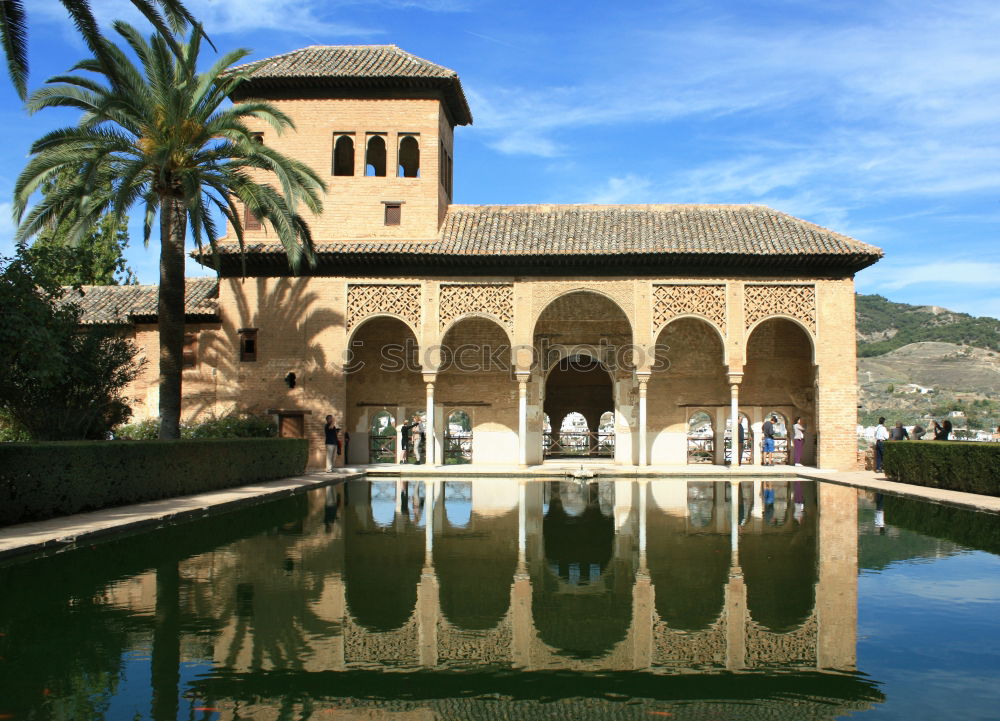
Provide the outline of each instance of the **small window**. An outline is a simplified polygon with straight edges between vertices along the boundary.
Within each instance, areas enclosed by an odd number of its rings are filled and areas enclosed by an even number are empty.
[[[334,176],[354,176],[355,172],[355,153],[354,140],[352,136],[344,134],[337,137],[334,144],[333,173]]]
[[[197,346],[198,336],[194,333],[185,333],[184,336],[182,356],[182,368],[194,368],[197,364]]]
[[[401,203],[385,203],[385,220],[384,224],[387,226],[397,226],[401,224]]]
[[[249,209],[249,207],[244,206],[244,223],[243,221],[244,230],[256,231],[262,229],[262,224],[260,218]]]
[[[448,198],[452,198],[452,159],[447,151],[443,142],[440,143],[439,166],[439,175],[441,183],[446,192]]]
[[[366,176],[373,177],[386,177],[386,143],[383,135],[370,135],[367,142],[366,159]]]
[[[240,361],[245,362],[253,362],[257,360],[257,329],[242,329],[239,331],[240,339]]]
[[[418,178],[420,175],[420,159],[419,142],[416,136],[411,135],[407,135],[402,137],[399,143],[398,156],[398,177],[413,178]]]

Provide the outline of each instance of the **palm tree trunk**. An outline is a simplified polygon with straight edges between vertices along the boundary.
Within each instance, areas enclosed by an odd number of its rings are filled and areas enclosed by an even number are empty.
[[[185,253],[186,209],[181,199],[163,195],[160,206],[160,279],[158,299],[158,324],[160,347],[159,372],[159,412],[160,420],[159,439],[175,439],[180,437],[180,423],[182,388],[182,362],[185,310]]]

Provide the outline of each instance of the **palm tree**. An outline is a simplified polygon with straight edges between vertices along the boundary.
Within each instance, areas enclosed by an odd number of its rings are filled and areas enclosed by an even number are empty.
[[[25,0],[0,0],[0,40],[7,60],[9,75],[21,99],[26,99],[28,71],[26,14],[24,10]],[[169,37],[170,29],[178,33],[189,23],[195,26],[195,21],[181,0],[129,0],[159,32]],[[90,50],[99,56],[102,52],[98,41],[101,35],[88,0],[60,0]],[[163,8],[162,15],[157,8],[157,4]]]
[[[196,26],[186,42],[171,42],[156,33],[147,42],[133,26],[117,21],[113,27],[139,59],[139,66],[107,39],[99,39],[106,62],[96,57],[85,60],[72,69],[93,72],[100,80],[70,74],[52,78],[27,101],[31,113],[50,107],[69,107],[84,111],[79,125],[52,131],[32,144],[32,156],[15,184],[15,214],[20,223],[16,237],[20,243],[55,223],[71,221],[70,243],[83,236],[101,217],[110,214],[116,221],[137,204],[144,209],[144,240],[148,242],[158,213],[161,249],[158,312],[160,347],[160,438],[178,438],[181,397],[181,367],[184,324],[184,260],[186,228],[189,224],[199,250],[205,238],[213,247],[218,230],[213,211],[219,211],[229,222],[242,249],[243,231],[237,199],[254,215],[272,227],[286,249],[292,270],[315,261],[309,227],[297,210],[303,206],[319,214],[325,184],[310,168],[258,142],[243,121],[248,118],[263,120],[278,132],[294,127],[290,118],[266,102],[252,101],[222,107],[245,74],[229,67],[249,53],[242,49],[228,53],[203,74],[195,72],[202,34]],[[24,216],[30,198],[46,181],[66,169],[75,170],[75,180],[46,195]],[[258,181],[264,177],[276,178],[282,190]]]

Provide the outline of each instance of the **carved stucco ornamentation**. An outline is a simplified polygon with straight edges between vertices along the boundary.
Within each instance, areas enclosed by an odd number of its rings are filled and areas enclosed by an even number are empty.
[[[813,667],[817,663],[818,623],[814,612],[800,627],[786,633],[777,633],[769,631],[752,620],[747,624],[746,639],[746,663],[749,668],[767,665],[799,665]]]
[[[606,296],[616,303],[630,321],[634,316],[634,293],[632,281],[608,281],[589,284],[583,287],[578,282],[568,281],[562,282],[556,281],[547,283],[536,283],[532,290],[532,306],[535,323],[551,302],[560,297],[575,292],[590,292]]]
[[[401,628],[387,632],[374,632],[360,626],[350,617],[345,618],[343,629],[345,660],[349,663],[365,662],[372,663],[393,662],[415,664],[419,658],[419,630],[415,612]]]
[[[438,626],[438,655],[440,662],[444,663],[476,661],[491,664],[508,664],[511,660],[511,649],[513,642],[513,633],[510,610],[495,628],[487,630],[468,630],[457,628],[443,619]]]
[[[748,329],[761,320],[773,316],[789,316],[800,321],[812,332],[816,332],[816,310],[815,287],[811,285],[764,285],[746,284],[744,293],[745,325]]]
[[[690,632],[672,629],[663,621],[656,621],[653,628],[653,664],[679,668],[697,668],[724,665],[726,661],[727,640],[726,635],[726,623],[720,619],[703,631]]]
[[[724,333],[726,326],[726,286],[721,284],[705,285],[677,284],[653,285],[653,328],[658,329],[674,317],[691,314],[702,316],[714,323]]]
[[[482,313],[495,317],[506,329],[512,329],[514,313],[513,306],[513,286],[508,284],[447,284],[440,287],[440,328],[444,328],[453,320],[464,315],[474,313]]]
[[[404,319],[415,329],[419,328],[421,311],[421,289],[419,285],[376,284],[358,284],[348,286],[347,299],[347,316],[346,329],[350,330],[371,315],[386,313],[396,315]]]

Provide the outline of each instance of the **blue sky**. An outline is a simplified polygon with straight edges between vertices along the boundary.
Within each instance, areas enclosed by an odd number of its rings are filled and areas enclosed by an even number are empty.
[[[859,292],[877,292],[900,302],[939,305],[978,315],[1000,315],[1000,5],[994,1],[869,0],[832,3],[734,0],[655,2],[525,2],[514,0],[186,0],[220,48],[249,47],[257,59],[313,44],[393,44],[459,72],[476,124],[457,130],[454,201],[466,203],[760,203],[884,248],[886,259],[856,277]],[[0,149],[0,253],[10,249],[9,196],[31,141],[48,128],[72,123],[72,116],[49,110],[29,119],[6,80],[0,84],[0,110],[7,139]],[[31,88],[86,55],[56,0],[30,0]],[[136,232],[129,257],[142,282],[156,283],[157,247],[144,248]],[[102,19],[134,18],[127,0],[91,0]]]

